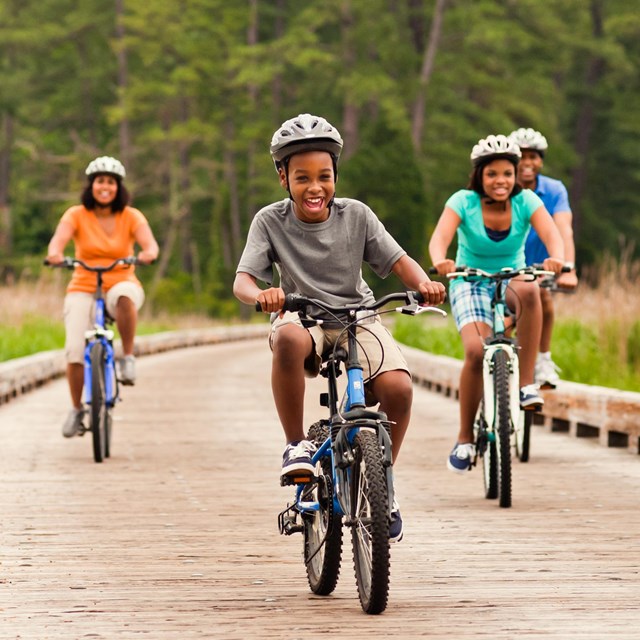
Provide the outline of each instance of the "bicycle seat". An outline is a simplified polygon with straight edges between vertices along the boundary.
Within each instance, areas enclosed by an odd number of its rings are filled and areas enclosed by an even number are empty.
[[[335,358],[339,361],[346,361],[347,357],[347,353],[345,349],[341,347],[334,350],[333,345],[323,351],[321,358],[323,362],[327,362],[333,357],[335,352]]]

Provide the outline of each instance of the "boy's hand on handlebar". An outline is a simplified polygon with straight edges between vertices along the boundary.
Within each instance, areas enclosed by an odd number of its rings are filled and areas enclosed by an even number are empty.
[[[424,299],[424,305],[438,305],[443,303],[446,298],[446,289],[443,283],[429,280],[420,284],[418,288]]]
[[[260,292],[256,299],[256,303],[259,303],[264,313],[271,313],[280,311],[284,305],[285,301],[285,294],[283,288],[274,287],[267,289]]]

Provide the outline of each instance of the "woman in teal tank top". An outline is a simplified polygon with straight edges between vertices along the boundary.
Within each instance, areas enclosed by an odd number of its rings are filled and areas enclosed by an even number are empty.
[[[564,263],[564,252],[562,238],[539,197],[530,190],[522,190],[516,183],[517,166],[521,153],[517,145],[506,137],[499,134],[480,140],[470,153],[473,167],[468,187],[455,193],[448,199],[429,244],[430,257],[439,275],[443,276],[454,271],[456,265],[479,268],[493,273],[505,267],[517,269],[526,266],[524,252],[525,242],[529,229],[533,226],[551,255],[544,261],[544,268],[559,273]],[[463,344],[465,356],[459,384],[460,426],[458,437],[447,464],[452,471],[462,473],[470,469],[475,453],[473,442],[473,423],[482,395],[482,374],[483,342],[491,332],[492,318],[491,304],[492,284],[470,283],[457,278],[451,283],[449,292],[452,310]],[[541,332],[542,315],[538,284],[514,278],[507,288],[507,303],[518,319],[521,401],[529,407],[544,404],[533,382],[535,360]],[[447,258],[447,250],[457,233],[458,247],[455,261]]]

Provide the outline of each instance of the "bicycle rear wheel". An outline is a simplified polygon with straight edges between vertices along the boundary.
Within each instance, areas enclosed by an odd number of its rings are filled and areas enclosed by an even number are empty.
[[[530,453],[530,447],[531,427],[533,420],[533,412],[529,411],[521,411],[520,419],[520,423],[515,433],[515,448],[518,459],[522,462],[528,462]]]
[[[379,614],[385,610],[388,598],[390,567],[389,532],[389,510],[387,485],[381,450],[376,433],[372,431],[360,431],[354,438],[354,454],[355,460],[351,470],[350,484],[353,555],[357,587],[362,609],[369,614]]]
[[[478,453],[482,461],[485,498],[490,499],[496,499],[498,495],[497,456],[495,439],[493,433],[489,433],[482,405],[475,424],[476,434],[476,442]]]
[[[304,556],[308,580],[311,591],[318,595],[327,595],[333,592],[338,582],[341,562],[342,540],[342,518],[335,514],[333,504],[333,488],[330,458],[327,456],[317,463],[316,470],[318,481],[305,487],[302,494],[305,501],[316,501],[320,504],[318,511],[302,514],[304,537]],[[320,422],[310,426],[307,438],[319,447],[329,437],[329,428]]]
[[[91,349],[91,400],[90,413],[94,460],[98,463],[102,462],[106,455],[107,448],[108,414],[105,396],[105,351],[104,347],[100,342],[96,342]]]
[[[503,350],[499,350],[494,353],[493,364],[493,369],[495,400],[495,415],[494,432],[496,440],[495,444],[497,456],[497,467],[499,503],[500,507],[509,508],[512,503],[511,446],[510,442],[511,424],[509,388],[509,364],[507,355]]]

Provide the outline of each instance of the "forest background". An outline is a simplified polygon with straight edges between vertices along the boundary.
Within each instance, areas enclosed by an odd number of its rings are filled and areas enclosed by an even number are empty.
[[[63,210],[79,201],[86,164],[99,154],[115,155],[125,163],[134,204],[146,214],[162,247],[159,262],[143,272],[150,310],[199,313],[228,319],[242,311],[230,289],[251,218],[263,206],[286,195],[279,185],[268,151],[272,133],[282,121],[304,111],[322,115],[338,127],[345,139],[337,194],[365,200],[411,255],[428,267],[427,242],[448,195],[467,184],[470,150],[479,138],[525,126],[542,131],[550,143],[543,172],[566,182],[573,210],[578,264],[582,280],[593,283],[621,256],[632,267],[640,254],[635,242],[640,230],[640,14],[636,0],[249,0],[233,3],[221,0],[3,0],[0,11],[0,283],[42,278],[42,256]],[[377,294],[397,285],[372,280]]]

